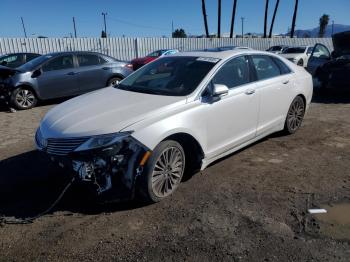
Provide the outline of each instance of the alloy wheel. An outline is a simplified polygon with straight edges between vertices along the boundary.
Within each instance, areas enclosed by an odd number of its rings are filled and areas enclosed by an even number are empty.
[[[17,104],[24,108],[28,108],[32,106],[34,104],[35,100],[35,96],[33,92],[27,89],[23,89],[19,90],[15,97]]]
[[[156,162],[152,174],[152,187],[154,194],[160,197],[164,197],[170,195],[177,187],[181,181],[183,175],[185,164],[185,158],[182,151],[178,148],[174,146],[167,148],[163,150]]]
[[[304,115],[305,108],[302,100],[296,99],[291,106],[287,117],[287,123],[291,131],[296,131],[301,125]]]

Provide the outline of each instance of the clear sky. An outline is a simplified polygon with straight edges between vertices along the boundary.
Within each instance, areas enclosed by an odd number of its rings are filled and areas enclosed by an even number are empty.
[[[201,0],[54,0],[0,0],[0,37],[23,37],[23,32],[20,17],[24,19],[28,36],[34,36],[41,35],[49,37],[58,37],[69,36],[73,31],[72,17],[75,16],[78,36],[87,37],[96,37],[100,36],[103,24],[102,12],[107,12],[107,31],[110,36],[170,36],[172,20],[175,28],[184,28],[187,33],[194,34],[204,34],[204,29],[201,8]],[[296,29],[310,29],[318,26],[319,17],[324,13],[331,15],[329,20],[334,20],[336,24],[343,24],[350,25],[350,0],[299,0],[299,10],[296,25]],[[240,17],[245,17],[245,32],[254,32],[259,33],[263,31],[265,0],[238,0],[235,25],[235,32],[240,33],[241,24]],[[274,33],[285,33],[291,24],[294,5],[294,0],[280,0],[280,6],[275,22]],[[222,27],[221,32],[229,32],[233,0],[222,0]],[[217,26],[217,0],[206,0],[209,26],[210,32],[215,33]],[[270,22],[276,0],[270,0],[269,20]]]

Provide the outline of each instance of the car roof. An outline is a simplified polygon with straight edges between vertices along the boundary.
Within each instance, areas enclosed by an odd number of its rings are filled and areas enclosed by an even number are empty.
[[[263,51],[261,51],[250,49],[234,49],[232,50],[227,50],[218,52],[216,51],[212,52],[204,51],[198,51],[180,52],[173,55],[171,56],[192,56],[196,57],[215,58],[224,60],[236,55],[243,54],[262,54],[271,55],[271,53]]]
[[[38,56],[42,55],[37,53],[31,52],[19,52],[15,53],[9,53],[0,55],[2,57],[3,56],[16,55],[31,54],[38,55]]]

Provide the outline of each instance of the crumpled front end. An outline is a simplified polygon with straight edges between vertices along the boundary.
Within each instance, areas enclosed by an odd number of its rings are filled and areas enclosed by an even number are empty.
[[[96,195],[110,200],[131,199],[134,197],[135,185],[137,178],[142,172],[145,159],[149,154],[149,149],[138,141],[128,134],[103,146],[95,148],[88,148],[94,139],[98,139],[97,137],[45,139],[41,136],[39,127],[35,139],[38,149],[50,155],[52,161],[56,162],[62,167],[69,168],[77,178],[76,181],[92,189]]]

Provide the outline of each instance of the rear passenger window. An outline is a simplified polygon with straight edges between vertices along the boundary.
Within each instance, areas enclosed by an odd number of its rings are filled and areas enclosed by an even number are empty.
[[[281,73],[282,74],[286,74],[291,73],[291,70],[284,62],[277,58],[273,57],[272,56],[273,61],[279,66]]]
[[[83,55],[77,55],[77,59],[78,59],[79,66],[91,66],[100,64],[100,61],[98,56],[96,55],[85,54]]]
[[[281,75],[281,72],[279,67],[273,61],[269,56],[259,55],[257,56],[252,56],[252,58],[253,64],[256,70],[258,80],[262,80],[272,78]]]
[[[242,57],[235,58],[228,62],[222,66],[214,77],[212,81],[215,84],[221,84],[225,85],[229,88],[231,88],[245,84],[250,82],[249,67],[248,62],[244,56],[240,56]]]

